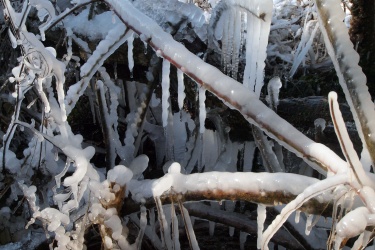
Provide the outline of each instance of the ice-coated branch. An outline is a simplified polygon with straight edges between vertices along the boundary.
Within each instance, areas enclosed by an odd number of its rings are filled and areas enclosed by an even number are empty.
[[[190,52],[181,44],[175,41],[170,34],[165,33],[162,28],[151,19],[139,11],[128,1],[124,1],[104,0],[113,10],[122,22],[129,28],[133,30],[156,51],[164,58],[168,60],[187,75],[215,95],[225,102],[228,107],[239,110],[244,117],[251,123],[259,127],[274,139],[289,150],[295,153],[306,161],[313,167],[324,174],[329,168],[333,173],[337,171],[341,165],[346,163],[332,151],[324,145],[315,142],[308,138],[290,124],[284,120],[260,101],[256,95],[241,84],[220,72],[221,71],[205,62]]]
[[[343,21],[345,17],[344,13],[340,5],[340,1],[332,0],[315,0],[317,8],[319,14],[318,18],[328,52],[333,62],[341,87],[342,87],[351,110],[361,139],[364,147],[366,146],[371,156],[372,162],[375,162],[375,111],[373,103],[366,84],[367,80],[365,75],[359,65],[359,56],[350,40],[347,29]]]
[[[262,237],[261,249],[268,250],[268,243],[272,237],[276,232],[284,223],[291,214],[293,212],[299,208],[309,200],[315,196],[325,192],[329,192],[333,188],[342,184],[348,182],[348,174],[339,174],[334,176],[310,185],[293,200],[286,205],[281,212],[275,219],[272,223],[265,231]]]
[[[347,161],[350,168],[352,169],[357,181],[362,185],[368,185],[374,187],[374,182],[370,180],[364,171],[363,167],[351,141],[348,133],[337,102],[337,94],[334,92],[329,92],[329,101],[330,111],[332,118],[336,134],[342,150],[343,154]]]
[[[117,50],[129,37],[133,32],[123,25],[119,24],[111,30],[107,35],[105,39],[100,42],[93,54],[81,68],[81,75],[82,79],[74,85],[70,86],[65,99],[66,110],[67,116],[71,112],[79,98],[84,92],[89,84],[90,80],[97,71],[103,64],[105,60]]]
[[[210,172],[185,175],[175,172],[167,174],[159,179],[138,181],[132,179],[128,184],[128,188],[136,202],[140,202],[143,198],[147,201],[146,206],[155,205],[152,197],[159,196],[163,204],[172,200],[192,201],[209,200],[240,200],[264,204],[270,206],[288,203],[293,200],[309,186],[318,183],[318,179],[293,174],[279,173],[262,173],[240,172],[236,173],[218,172]],[[308,213],[330,215],[332,210],[328,204],[332,197],[330,193],[326,193],[310,200],[303,204],[300,209]],[[124,213],[129,213],[134,212],[132,202],[127,200],[124,206]],[[134,208],[139,210],[139,204]]]

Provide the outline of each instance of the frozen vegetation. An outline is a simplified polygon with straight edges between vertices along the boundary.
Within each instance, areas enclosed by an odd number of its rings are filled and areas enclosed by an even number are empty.
[[[181,249],[184,243],[192,249],[201,248],[193,226],[198,219],[208,221],[207,232],[214,237],[217,223],[227,225],[230,237],[237,233],[240,249],[246,249],[248,235],[257,235],[257,241],[251,245],[264,250],[276,246],[291,249],[363,249],[373,242],[375,222],[375,115],[374,104],[366,86],[366,77],[358,65],[360,58],[349,39],[350,3],[338,0],[219,0],[197,1],[157,0],[61,0],[2,0],[0,56],[9,56],[9,64],[1,67],[0,89],[2,140],[0,151],[0,244],[2,249],[33,249],[44,242],[52,249],[90,249],[94,241],[89,235],[96,234],[101,249],[142,249],[145,241],[155,249]],[[303,68],[319,69],[333,65],[354,120],[362,146],[360,155],[355,150],[340,110],[335,91],[327,95],[331,120],[316,119],[313,125],[320,134],[329,126],[335,129],[343,157],[338,155],[328,147],[311,139],[278,115],[279,97],[284,85]],[[249,123],[250,140],[232,140],[228,134],[232,128],[222,120],[223,106],[235,110]],[[218,57],[216,65],[208,64],[211,55]],[[291,153],[302,160],[291,160]],[[265,70],[267,66],[274,69],[274,73]],[[248,213],[255,213],[257,218],[251,218]]]

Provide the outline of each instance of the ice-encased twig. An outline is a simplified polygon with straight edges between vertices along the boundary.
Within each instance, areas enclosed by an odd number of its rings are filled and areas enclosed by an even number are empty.
[[[373,162],[375,162],[375,113],[374,104],[370,95],[366,84],[367,80],[365,75],[359,65],[359,54],[354,50],[354,46],[350,40],[347,29],[343,21],[345,17],[339,1],[331,0],[315,0],[318,13],[318,19],[324,39],[326,47],[333,63],[340,83],[342,87],[354,118],[358,132],[364,147],[367,147]]]
[[[350,168],[352,169],[358,183],[362,185],[366,185],[370,186],[374,188],[375,187],[375,183],[369,179],[364,170],[357,154],[354,149],[352,141],[351,141],[348,133],[337,102],[337,94],[334,92],[329,92],[329,103],[330,111],[334,126],[334,128],[340,144],[342,152]]]
[[[96,72],[103,64],[105,60],[119,48],[129,37],[133,32],[123,25],[118,24],[117,26],[110,31],[107,35],[105,39],[100,42],[93,54],[81,68],[81,75],[82,79],[75,84],[69,87],[65,100],[66,112],[68,116],[74,107],[80,97],[84,92],[88,85],[92,77]]]
[[[286,205],[278,216],[274,220],[270,226],[266,229],[262,237],[261,249],[268,250],[268,243],[272,237],[276,232],[283,224],[292,213],[302,206],[302,204],[314,197],[322,193],[330,190],[335,187],[345,183],[349,181],[349,175],[345,173],[343,174],[339,174],[318,182],[308,187],[293,200]]]
[[[128,183],[128,189],[132,194],[135,200],[139,202],[136,197],[141,197],[153,200],[153,196],[159,196],[165,203],[172,195],[178,196],[182,195],[185,200],[193,201],[202,200],[241,200],[269,205],[282,204],[288,203],[304,190],[311,185],[314,185],[320,181],[314,178],[285,173],[263,173],[239,172],[235,173],[223,172],[208,172],[185,175],[177,173],[171,174],[167,174],[159,179],[138,181],[133,180]],[[328,193],[317,197],[320,199],[313,199],[313,202],[306,202],[300,209],[304,211],[308,210],[311,213],[323,213],[327,205],[326,202],[332,200],[332,194]],[[173,185],[173,193],[169,192]],[[248,180],[255,180],[250,182]]]

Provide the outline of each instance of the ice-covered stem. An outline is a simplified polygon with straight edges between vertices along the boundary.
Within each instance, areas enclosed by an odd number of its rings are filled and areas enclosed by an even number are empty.
[[[325,192],[330,192],[330,190],[342,184],[348,183],[349,179],[349,175],[346,173],[342,173],[344,174],[339,174],[334,176],[310,185],[293,200],[286,205],[278,216],[274,219],[272,223],[265,231],[262,238],[261,249],[268,250],[268,244],[270,240],[276,232],[284,223],[292,213],[298,209],[304,204],[311,199]]]
[[[318,18],[323,35],[326,47],[333,63],[338,77],[353,115],[359,134],[364,146],[366,146],[371,156],[372,162],[375,162],[375,115],[374,104],[368,91],[366,76],[359,65],[359,56],[350,40],[347,29],[343,21],[345,17],[340,5],[340,1],[330,0],[315,0],[319,16]]]
[[[14,112],[11,119],[11,123],[9,125],[6,133],[3,137],[3,150],[2,155],[3,153],[2,160],[2,172],[4,175],[6,168],[6,154],[9,148],[10,143],[13,138],[14,133],[17,127],[17,123],[20,112],[21,105],[24,98],[24,92],[23,88],[21,84],[18,84],[14,87],[16,87],[16,104]],[[29,87],[25,89],[30,89],[30,87]]]
[[[97,87],[97,98],[99,106],[99,110],[101,121],[103,133],[103,135],[106,147],[106,168],[107,172],[112,168],[115,166],[115,160],[116,156],[115,151],[115,146],[113,142],[113,132],[110,122],[110,116],[105,96],[106,91],[102,81],[98,80],[96,85]]]
[[[187,75],[223,101],[231,108],[239,110],[244,117],[251,123],[259,127],[271,137],[276,140],[282,145],[302,158],[321,173],[325,173],[328,168],[335,173],[345,162],[341,159],[332,151],[322,144],[316,143],[304,135],[290,124],[276,114],[260,101],[256,95],[241,84],[220,72],[218,69],[206,63],[189,51],[181,44],[177,42],[151,19],[139,11],[128,1],[104,0],[111,7],[121,21],[125,23],[127,27],[133,30],[156,51],[164,58],[168,60]]]
[[[117,244],[120,249],[132,249],[127,240],[126,239],[127,235],[123,227],[122,222],[118,214],[121,209],[125,195],[126,185],[133,176],[133,174],[131,170],[122,165],[117,165],[107,173],[107,179],[101,183],[97,181],[92,181],[89,186],[92,193],[92,204],[90,208],[89,218],[92,223],[100,225],[99,227],[101,236],[104,243],[104,249],[113,249],[113,245]],[[145,218],[145,210],[141,208],[141,220],[143,220],[143,225]],[[141,236],[143,236],[143,231]]]
[[[259,128],[253,125],[252,124],[252,129],[254,140],[256,145],[259,149],[262,157],[263,163],[263,164],[268,172],[272,173],[277,172],[284,172],[280,165],[280,164],[276,155],[272,148],[271,141],[269,141],[266,135],[264,135],[263,131]]]
[[[263,204],[271,206],[288,203],[309,186],[318,183],[318,179],[293,174],[281,173],[262,173],[240,172],[236,173],[216,172],[207,172],[187,175],[179,174],[167,174],[159,179],[139,181],[131,180],[128,185],[128,189],[132,193],[132,197],[139,195],[147,200],[146,205],[147,206],[156,204],[151,200],[155,195],[160,197],[163,204],[171,202],[171,199],[186,201],[215,200],[240,200]],[[310,200],[303,204],[300,209],[311,214],[318,214],[331,215],[332,209],[328,203],[332,198],[331,194],[327,193]],[[132,205],[130,201],[126,201],[126,211],[123,213],[130,213]]]
[[[349,168],[351,168],[355,176],[356,180],[359,184],[364,185],[370,186],[374,188],[375,183],[369,179],[364,170],[357,154],[350,139],[349,135],[346,128],[345,123],[341,114],[337,100],[337,94],[334,92],[330,92],[328,97],[330,110],[331,115],[335,131],[343,153],[346,160],[348,162]]]
[[[81,68],[80,74],[82,79],[74,85],[70,86],[65,99],[66,111],[67,115],[71,112],[78,100],[83,94],[87,87],[92,77],[103,64],[105,60],[119,48],[129,37],[133,32],[123,25],[119,24],[111,30],[107,35],[105,39],[100,42],[93,54]]]

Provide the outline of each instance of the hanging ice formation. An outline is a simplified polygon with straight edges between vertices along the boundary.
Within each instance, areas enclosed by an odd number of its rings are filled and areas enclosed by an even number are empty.
[[[133,52],[134,32],[133,33],[133,34],[129,36],[128,41],[127,39],[128,51],[128,65],[130,73],[131,78],[133,78],[133,71],[134,63]]]
[[[264,1],[260,0],[249,1],[241,0],[222,0],[216,7],[211,19],[212,30],[209,36],[210,42],[221,40],[222,62],[225,73],[237,79],[239,59],[246,41],[246,63],[243,80],[243,84],[253,91],[259,96],[263,83],[266,54],[266,50],[268,42],[268,37],[270,30],[273,4],[273,0],[268,0]]]
[[[169,93],[170,79],[169,77],[170,73],[170,63],[168,60],[164,59],[163,61],[162,70],[162,119],[163,127],[167,127],[169,108],[169,101],[170,91]]]
[[[205,92],[206,94],[206,89],[203,87],[199,87],[199,118],[200,130],[199,130],[201,134],[203,134],[205,130],[205,126],[206,112],[205,101],[206,97]]]
[[[177,69],[178,88],[178,104],[180,111],[183,107],[184,101],[186,95],[185,94],[184,89],[185,91],[184,80],[184,74],[181,69]]]

